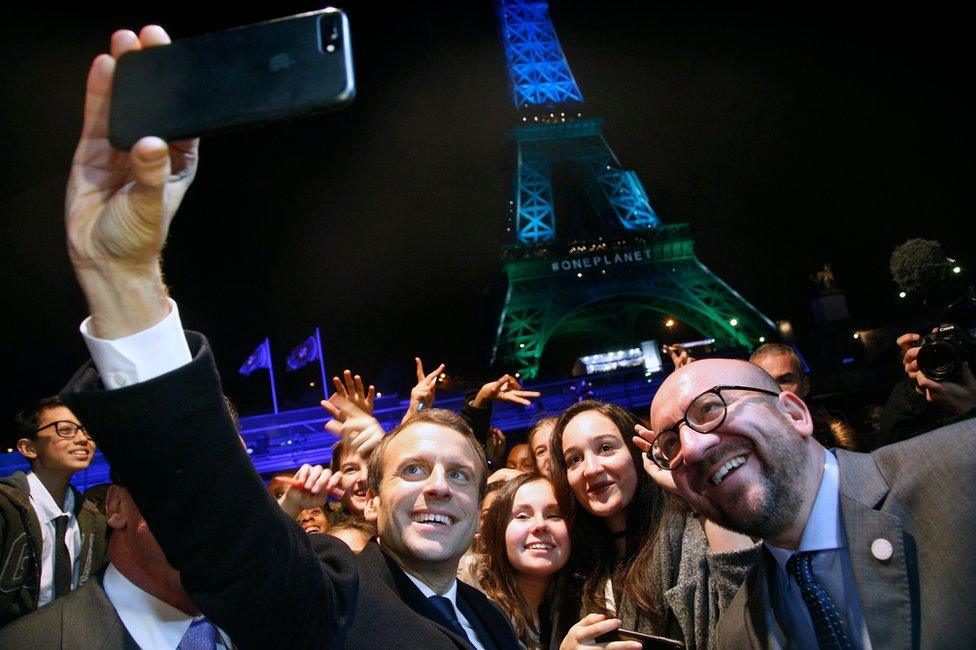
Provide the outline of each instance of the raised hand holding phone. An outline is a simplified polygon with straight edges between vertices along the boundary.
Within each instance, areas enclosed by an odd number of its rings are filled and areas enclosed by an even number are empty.
[[[172,219],[195,175],[198,157],[198,140],[184,140],[169,144],[156,137],[142,137],[129,152],[121,152],[111,146],[108,139],[109,107],[117,59],[129,52],[163,46],[169,43],[169,36],[160,26],[145,26],[138,35],[125,29],[116,32],[111,36],[110,53],[99,55],[92,63],[87,80],[84,124],[72,163],[66,196],[66,226],[69,255],[92,314],[90,333],[98,338],[115,339],[144,330],[161,321],[169,312],[159,259]]]

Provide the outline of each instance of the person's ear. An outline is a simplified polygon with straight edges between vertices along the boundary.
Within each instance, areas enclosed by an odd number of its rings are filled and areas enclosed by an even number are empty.
[[[124,488],[116,485],[110,485],[106,493],[105,502],[105,510],[108,525],[115,530],[120,530],[126,527],[127,520],[123,506],[123,492]]]
[[[29,460],[36,459],[38,455],[34,445],[35,441],[28,438],[22,438],[17,441],[16,448],[20,454]]]
[[[364,509],[364,517],[367,521],[375,523],[377,520],[378,514],[378,510],[380,506],[380,499],[379,495],[375,494],[372,489],[368,489],[366,495],[367,500]]]
[[[813,433],[813,423],[812,416],[807,406],[803,400],[794,393],[787,391],[782,391],[778,397],[779,401],[796,430],[804,437],[810,437]]]

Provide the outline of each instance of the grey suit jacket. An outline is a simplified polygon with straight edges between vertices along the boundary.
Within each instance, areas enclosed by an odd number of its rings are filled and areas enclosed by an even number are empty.
[[[0,633],[0,650],[31,648],[60,648],[64,650],[140,650],[138,646],[129,634],[101,586],[103,573],[95,580],[90,580],[68,595],[6,626]]]
[[[856,586],[873,648],[976,648],[976,607],[973,602],[976,584],[976,556],[972,548],[976,535],[976,418],[941,428],[918,437],[865,454],[836,450],[840,476],[841,508]],[[770,616],[768,582],[776,562],[766,550],[722,616],[715,634],[717,648],[776,647],[776,622]],[[889,542],[892,554],[885,560],[887,546],[878,539]]]

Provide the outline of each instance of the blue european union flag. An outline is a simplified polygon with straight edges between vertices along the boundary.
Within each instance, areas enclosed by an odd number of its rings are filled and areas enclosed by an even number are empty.
[[[239,369],[240,374],[248,376],[254,371],[260,368],[264,368],[271,369],[271,360],[269,339],[266,338],[253,352]]]
[[[319,359],[321,353],[316,335],[312,335],[290,353],[286,361],[287,371],[296,370],[313,361]]]

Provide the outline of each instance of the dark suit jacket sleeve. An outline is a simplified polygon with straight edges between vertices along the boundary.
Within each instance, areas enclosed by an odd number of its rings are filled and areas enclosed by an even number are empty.
[[[83,368],[62,392],[62,398],[88,427],[100,448],[131,493],[172,565],[181,571],[183,584],[197,605],[241,647],[294,647],[330,645],[359,587],[354,557],[340,541],[324,542],[318,558],[303,530],[282,512],[265,488],[248,457],[222,401],[219,378],[205,337],[188,331],[187,338],[195,357],[189,365],[149,381],[113,391],[104,390],[92,365]]]
[[[492,402],[489,401],[484,407],[476,407],[471,403],[477,394],[478,390],[471,390],[466,393],[465,398],[465,403],[460,412],[461,417],[471,426],[477,440],[484,447],[486,447],[490,433],[492,409]]]

